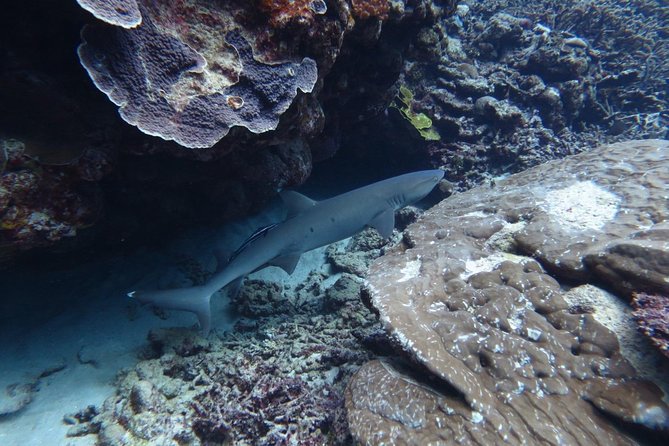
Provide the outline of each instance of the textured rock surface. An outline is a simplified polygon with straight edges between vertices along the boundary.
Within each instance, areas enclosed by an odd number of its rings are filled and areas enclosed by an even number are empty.
[[[662,356],[657,354],[656,346],[648,342],[648,337],[661,339],[663,335],[661,329],[662,323],[667,328],[669,321],[669,317],[663,315],[659,308],[649,309],[648,313],[633,311],[637,306],[633,299],[633,307],[619,296],[590,284],[586,284],[571,288],[562,294],[569,306],[569,313],[588,313],[598,322],[616,334],[618,339],[622,356],[630,362],[636,370],[639,377],[653,381],[660,386],[666,396],[669,397],[669,362]],[[653,303],[661,303],[653,299]],[[635,293],[636,296],[644,293]]]
[[[405,231],[405,243],[371,264],[367,287],[370,300],[390,336],[414,360],[451,387],[451,394],[426,390],[378,363],[366,366],[350,382],[347,401],[352,432],[361,442],[402,444],[417,436],[424,442],[443,440],[450,430],[464,442],[492,443],[501,441],[520,442],[535,438],[551,443],[594,444],[626,444],[630,439],[596,414],[592,406],[625,421],[662,429],[669,428],[669,409],[660,399],[662,393],[654,384],[637,379],[633,366],[620,354],[617,336],[581,309],[568,305],[557,281],[543,270],[538,260],[556,277],[585,280],[593,275],[582,258],[604,252],[609,246],[668,218],[666,192],[669,181],[669,143],[665,141],[634,141],[607,146],[558,162],[549,163],[497,182],[495,188],[480,188],[454,196],[441,202]],[[626,279],[637,286],[653,285],[647,278],[655,266],[642,261],[637,268],[648,272]],[[395,375],[397,392],[387,385],[377,392],[379,383]]]
[[[478,412],[474,412],[452,389],[436,387],[411,378],[411,372],[382,361],[375,360],[365,364],[353,378],[345,393],[349,421],[354,437],[362,444],[411,445],[440,444],[474,444],[479,445],[502,444],[588,444],[613,445],[634,444],[631,440],[617,432],[595,408],[579,399],[573,393],[557,397],[539,397],[535,395],[515,399],[516,403],[504,402],[510,406],[499,425],[493,425]],[[560,426],[560,432],[556,431],[555,426]]]

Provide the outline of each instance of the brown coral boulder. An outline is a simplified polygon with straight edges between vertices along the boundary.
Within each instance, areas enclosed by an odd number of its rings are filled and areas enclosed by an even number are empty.
[[[656,429],[669,428],[669,409],[661,399],[662,392],[652,383],[639,379],[630,363],[621,356],[617,336],[587,313],[569,305],[558,282],[542,266],[558,278],[589,280],[596,273],[583,258],[615,252],[626,260],[624,280],[636,288],[663,285],[655,279],[662,270],[662,262],[642,258],[635,249],[616,249],[667,218],[669,144],[665,141],[636,141],[597,148],[588,153],[538,167],[498,182],[495,188],[481,188],[457,195],[440,203],[405,231],[405,242],[372,264],[366,286],[369,299],[395,342],[450,390],[428,388],[389,366],[378,362],[366,364],[350,382],[346,396],[353,437],[365,444],[477,443],[481,444],[541,442],[556,444],[628,444],[634,441],[599,414],[596,408],[618,419]],[[669,250],[666,244],[653,243],[657,260]],[[608,279],[623,275],[599,275]]]

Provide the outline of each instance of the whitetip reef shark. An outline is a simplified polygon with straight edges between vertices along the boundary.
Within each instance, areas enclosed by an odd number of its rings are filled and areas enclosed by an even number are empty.
[[[246,275],[267,266],[278,266],[291,275],[302,253],[327,245],[354,235],[368,226],[375,228],[384,239],[392,234],[395,222],[394,215],[395,211],[420,200],[430,193],[444,176],[444,172],[440,170],[425,170],[406,174],[380,181],[319,202],[293,191],[282,191],[280,195],[288,210],[287,220],[258,231],[234,254],[226,265],[218,270],[205,285],[167,290],[133,291],[127,294],[144,304],[152,304],[161,308],[190,311],[196,314],[205,336],[210,332],[211,323],[210,298],[215,292],[232,283],[240,283]]]

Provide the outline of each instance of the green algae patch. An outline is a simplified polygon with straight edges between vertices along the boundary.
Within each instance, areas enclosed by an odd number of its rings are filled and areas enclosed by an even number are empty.
[[[401,85],[398,94],[390,107],[396,108],[405,119],[416,129],[423,139],[430,141],[437,141],[441,139],[439,134],[432,124],[432,121],[430,117],[423,113],[416,113],[413,109],[412,102],[413,104],[414,95],[412,91],[408,89],[405,85]]]

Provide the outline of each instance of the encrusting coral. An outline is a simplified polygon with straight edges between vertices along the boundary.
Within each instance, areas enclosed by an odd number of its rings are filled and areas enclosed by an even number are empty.
[[[265,63],[256,59],[250,42],[240,31],[223,26],[210,28],[207,32],[218,35],[219,45],[225,40],[227,47],[219,48],[220,53],[209,52],[211,48],[194,49],[188,40],[163,24],[165,17],[154,11],[158,19],[152,19],[149,9],[142,7],[143,21],[139,27],[130,30],[100,26],[86,26],[82,32],[83,42],[78,51],[82,63],[98,88],[120,107],[119,112],[123,119],[148,134],[175,141],[183,146],[192,148],[211,147],[228,133],[231,126],[242,126],[254,133],[262,133],[276,128],[281,114],[287,110],[299,90],[311,93],[318,76],[315,60],[303,58],[301,62]],[[220,16],[221,12],[212,10],[212,15]]]
[[[98,188],[94,181],[103,175],[106,168],[105,162],[97,164],[93,158],[97,157],[93,152],[85,153],[63,168],[59,166],[51,166],[31,157],[26,154],[25,145],[19,140],[0,139],[0,151],[4,157],[3,169],[0,173],[0,257],[11,254],[13,250],[24,250],[40,246],[47,246],[60,239],[72,237],[81,229],[88,227],[99,217],[100,209]]]
[[[412,360],[422,365],[413,375],[387,363],[369,362],[350,380],[346,395],[349,422],[354,437],[363,444],[425,444],[431,441],[489,444],[501,442],[521,443],[534,439],[556,444],[635,444],[629,434],[617,429],[600,411],[626,422],[669,431],[669,411],[656,384],[641,379],[632,365],[621,355],[617,335],[596,321],[590,313],[568,305],[559,284],[536,260],[557,278],[588,281],[598,272],[589,270],[583,258],[607,251],[607,247],[669,217],[665,195],[669,176],[661,167],[669,161],[669,144],[665,141],[635,141],[602,147],[559,162],[548,163],[500,181],[492,188],[480,188],[454,196],[441,202],[405,231],[405,242],[372,263],[366,286],[368,299],[392,339]],[[625,260],[636,263],[638,274],[624,279],[637,286],[651,285],[655,264],[630,255]],[[439,379],[422,384],[429,374]]]

